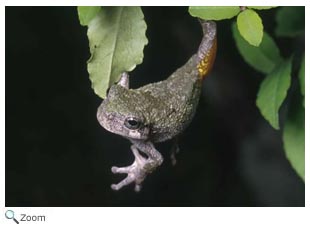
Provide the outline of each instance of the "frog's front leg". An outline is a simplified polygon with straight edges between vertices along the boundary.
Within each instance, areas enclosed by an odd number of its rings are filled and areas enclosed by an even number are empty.
[[[131,140],[132,144],[131,149],[135,157],[135,159],[132,165],[125,167],[117,167],[113,166],[111,170],[114,173],[127,173],[127,177],[118,184],[112,184],[111,187],[114,190],[118,190],[127,185],[133,182],[135,183],[135,191],[141,191],[141,185],[147,175],[154,171],[163,161],[162,155],[159,153],[151,142],[148,142],[136,140]],[[146,154],[147,158],[144,158],[139,152],[139,150]]]

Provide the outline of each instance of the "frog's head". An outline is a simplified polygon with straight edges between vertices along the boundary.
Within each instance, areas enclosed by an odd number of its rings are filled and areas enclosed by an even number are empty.
[[[145,111],[145,104],[143,104],[143,98],[141,94],[137,92],[119,84],[111,86],[108,92],[107,97],[102,103],[99,107],[97,113],[97,118],[102,127],[111,132],[117,134],[121,135],[127,138],[145,140],[148,138],[150,130],[144,115]]]

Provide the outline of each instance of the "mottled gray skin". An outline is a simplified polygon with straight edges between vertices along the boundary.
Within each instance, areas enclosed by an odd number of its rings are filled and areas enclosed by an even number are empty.
[[[165,80],[156,83],[152,83],[137,89],[129,89],[129,77],[127,73],[123,73],[119,82],[111,87],[106,98],[98,108],[97,117],[99,122],[106,130],[129,139],[132,143],[131,149],[135,157],[135,161],[132,165],[125,167],[112,167],[112,173],[126,173],[127,177],[119,183],[111,186],[113,190],[118,190],[124,186],[134,182],[136,191],[141,190],[141,184],[147,175],[150,173],[163,162],[162,156],[156,149],[153,144],[171,139],[182,132],[186,128],[193,118],[199,99],[201,89],[202,81],[197,69],[197,64],[206,56],[201,52],[209,51],[216,34],[216,26],[214,22],[202,22],[205,31],[207,26],[211,27],[204,35],[203,40],[199,48],[198,54],[193,55],[182,67],[178,69],[169,77]],[[143,152],[148,158],[144,158],[139,152]],[[132,127],[132,123],[137,123]],[[134,122],[129,120],[134,119]]]

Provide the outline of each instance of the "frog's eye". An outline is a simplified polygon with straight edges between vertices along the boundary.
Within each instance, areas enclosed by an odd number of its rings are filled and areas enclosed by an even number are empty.
[[[129,129],[134,130],[140,128],[140,127],[142,124],[140,120],[134,117],[129,117],[125,120],[124,125]]]

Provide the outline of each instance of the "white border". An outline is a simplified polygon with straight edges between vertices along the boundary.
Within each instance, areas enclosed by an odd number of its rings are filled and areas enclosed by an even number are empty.
[[[1,20],[0,25],[2,33],[1,40],[1,50],[2,50],[0,55],[1,61],[1,66],[0,64],[1,69],[0,86],[1,91],[0,102],[0,133],[1,133],[0,138],[0,192],[0,206],[1,204],[3,208],[4,207],[5,195],[5,145],[5,50],[5,36],[4,38],[5,32],[5,19],[4,21],[5,15],[5,7],[1,7],[0,10]]]
[[[59,207],[55,208],[31,208],[11,208],[14,210],[18,220],[20,213],[41,215],[46,214],[46,222],[20,222],[20,224],[26,224],[29,226],[90,226],[115,226],[130,227],[145,226],[149,227],[170,226],[187,226],[191,227],[202,226],[230,226],[263,227],[293,226],[304,227],[309,226],[309,209],[303,208],[228,208],[216,208],[212,207],[200,208],[163,208],[155,208],[153,207],[145,208],[138,207],[132,208],[63,208]],[[5,219],[4,216],[0,219],[0,223],[4,223],[6,227],[10,225],[16,226],[12,220]]]
[[[46,215],[47,220],[44,226],[69,226],[75,225],[100,226],[147,226],[149,227],[168,226],[233,226],[260,227],[265,226],[310,226],[308,222],[310,213],[309,210],[310,199],[309,194],[309,188],[306,184],[306,208],[61,208],[57,207],[53,208],[12,208],[17,215],[21,213],[40,215],[41,214]],[[4,31],[5,22],[4,20],[5,10],[4,5],[9,5],[13,6],[40,5],[45,6],[52,5],[56,6],[61,5],[94,5],[231,5],[231,2],[207,1],[174,1],[176,2],[160,1],[113,1],[109,0],[105,1],[65,1],[61,0],[47,1],[21,1],[11,0],[5,2],[0,12],[1,18],[1,30]],[[5,226],[16,225],[13,221],[4,218],[4,213],[6,209],[4,205],[5,197],[4,190],[5,178],[5,153],[5,117],[4,113],[5,103],[5,47],[4,32],[2,34],[1,71],[2,74],[0,82],[1,92],[0,103],[1,109],[0,113],[1,127],[0,176],[0,201],[2,209],[0,215],[0,226]],[[233,1],[234,5],[291,5],[308,5],[308,1],[265,1],[264,4],[260,1],[240,1]],[[306,7],[306,40],[310,37],[307,29],[310,12],[309,7]],[[309,125],[309,121],[306,117],[306,147],[309,148],[308,133]],[[38,226],[44,225],[42,223],[21,223],[30,226]],[[306,183],[309,179],[309,168],[306,168]],[[309,155],[306,149],[306,166],[308,165]],[[309,83],[306,76],[306,90],[309,91]],[[310,105],[308,97],[306,97],[306,106]],[[306,57],[308,55],[308,46],[306,41]],[[306,116],[309,116],[309,110],[306,108]],[[308,71],[306,66],[306,75],[308,75]]]

